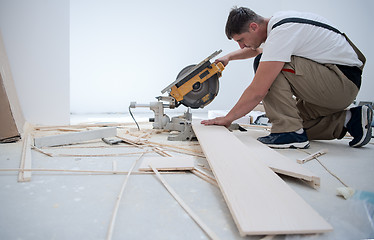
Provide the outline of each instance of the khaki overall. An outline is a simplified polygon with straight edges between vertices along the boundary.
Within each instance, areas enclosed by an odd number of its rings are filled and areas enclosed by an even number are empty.
[[[263,101],[267,117],[268,117],[272,124],[271,133],[293,132],[303,128],[305,129],[309,140],[326,140],[338,138],[342,138],[346,132],[344,124],[346,113],[346,109],[355,99],[359,90],[355,84],[343,74],[339,68],[333,64],[321,64],[308,59],[292,55],[291,62],[285,63],[284,70],[276,78]],[[359,58],[363,63],[361,70],[362,70],[366,61],[365,57],[351,41],[343,34],[355,51]]]

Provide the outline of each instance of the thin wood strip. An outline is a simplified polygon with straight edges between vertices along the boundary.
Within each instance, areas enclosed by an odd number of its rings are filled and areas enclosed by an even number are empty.
[[[164,151],[157,147],[153,147],[152,150],[158,154],[164,157],[172,157],[172,156]]]
[[[44,151],[40,149],[35,146],[31,146],[33,150],[37,150],[36,151],[41,153],[47,156],[52,157],[53,157],[53,154],[44,152]]]
[[[183,154],[187,155],[192,156],[203,158],[204,158],[206,157],[202,154],[197,154],[190,152],[183,152],[179,150],[173,149],[169,149],[171,148],[167,149],[169,151]]]
[[[175,199],[180,205],[189,215],[200,227],[211,239],[219,239],[217,235],[203,222],[200,218],[182,199],[175,191],[166,181],[161,175],[156,168],[155,168],[150,164],[149,166],[151,167],[153,171],[164,186]]]
[[[174,148],[190,152],[192,152],[200,154],[203,152],[200,151],[191,149],[187,149],[182,147],[166,144],[159,143],[150,141],[148,141],[149,144],[153,144],[163,147]]]
[[[195,169],[194,169],[190,171],[198,177],[207,182],[216,186],[217,187],[219,187],[217,182],[214,179],[214,181],[210,178],[200,172]]]
[[[350,187],[348,185],[343,182],[340,178],[327,168],[318,158],[319,157],[315,157],[315,156],[311,159],[315,159],[326,171],[340,182],[346,187]],[[310,154],[310,153],[302,149],[298,149],[298,150],[308,154],[310,156],[315,154]]]
[[[97,127],[111,127],[135,125],[136,124],[132,122],[130,123],[96,123],[98,124],[93,123],[81,124],[69,125],[65,125],[47,126],[35,126],[35,129],[38,130],[47,129],[51,129],[53,130],[59,128],[78,128]],[[138,122],[138,124],[145,124],[149,122],[147,122]]]
[[[143,152],[135,152],[127,153],[109,154],[55,154],[52,156],[59,157],[113,157],[122,156],[131,155],[147,153],[152,152],[150,151],[145,151]]]
[[[82,146],[78,145],[74,146],[70,145],[64,145],[64,146],[46,147],[42,149],[78,149],[83,148],[81,149],[88,148],[120,148],[127,148],[132,147],[134,146],[124,145],[114,145],[96,146]]]
[[[205,171],[202,171],[199,169],[195,167],[194,170],[202,174],[208,178],[215,182],[217,182],[215,178],[214,177],[209,175],[210,174],[203,172]]]
[[[205,126],[195,121],[192,124],[195,133],[205,154],[236,224],[240,232],[241,236],[250,235],[296,234],[318,233],[331,231],[332,227],[276,174],[261,161],[257,156],[261,156],[261,152],[257,152],[251,155],[248,154],[247,147],[227,129],[222,126]]]
[[[303,158],[299,159],[297,159],[297,163],[302,164],[311,160],[327,153],[328,151],[328,149],[322,149],[318,151]]]
[[[113,232],[115,224],[117,214],[119,206],[120,203],[126,186],[130,175],[133,170],[140,159],[143,157],[144,153],[141,156],[135,160],[130,169],[121,187],[121,189],[116,201],[115,205],[110,222],[108,230],[106,239],[109,240],[111,240],[113,235]]]
[[[143,148],[143,146],[141,146],[134,142],[126,138],[122,137],[118,135],[116,135],[116,137],[123,140],[124,142],[129,144],[138,148]]]
[[[182,157],[178,156],[180,157],[154,157],[144,158],[138,169],[140,171],[151,171],[153,170],[149,167],[149,163],[150,163],[160,171],[178,171],[183,170],[185,171],[194,169],[195,161],[195,159],[190,157]]]
[[[18,177],[18,182],[24,182],[31,181],[31,177],[32,173],[30,172],[24,171],[25,168],[31,168],[32,162],[31,164],[32,159],[31,150],[31,145],[32,139],[31,132],[33,128],[27,121],[24,126],[23,142],[21,159],[20,166],[21,171],[19,172]]]
[[[91,173],[110,174],[128,174],[128,171],[120,171],[100,170],[80,170],[60,169],[34,169],[36,168],[31,169],[11,168],[7,169],[0,169],[0,172],[17,172],[23,170],[21,171],[28,172],[58,172],[77,173]],[[133,172],[133,174],[154,174],[151,172]],[[176,172],[164,172],[167,173],[174,173]],[[180,171],[176,173],[182,173]]]

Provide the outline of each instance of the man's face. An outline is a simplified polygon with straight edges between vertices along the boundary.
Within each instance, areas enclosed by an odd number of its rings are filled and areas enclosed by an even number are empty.
[[[257,24],[255,23],[251,23],[248,28],[248,31],[238,34],[233,35],[233,39],[238,43],[241,49],[246,48],[250,48],[254,50],[258,48],[262,43],[264,41],[262,41],[258,31],[259,29]]]

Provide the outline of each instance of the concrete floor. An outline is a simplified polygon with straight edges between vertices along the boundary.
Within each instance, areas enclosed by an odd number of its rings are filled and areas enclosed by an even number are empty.
[[[105,239],[114,205],[125,176],[121,174],[82,174],[39,172],[33,173],[31,182],[17,183],[17,172],[0,172],[0,239]],[[315,160],[303,165],[321,178],[321,189],[315,190],[293,178],[282,176],[285,181],[335,228],[333,232],[317,235],[277,236],[273,239],[361,239],[374,237],[374,226],[372,221],[374,214],[374,146],[373,141],[364,148],[356,149],[348,147],[349,139],[328,141],[313,141],[307,152],[313,153],[326,147],[330,152],[318,158],[326,167],[348,185],[357,190],[355,196],[348,200],[336,196],[336,188],[344,186]],[[209,239],[205,234],[177,203],[154,175],[131,175],[122,198],[114,230],[113,239]],[[189,173],[163,174],[166,180],[182,198],[221,239],[241,239],[219,188]],[[127,171],[137,158],[136,156],[114,157],[50,157],[32,150],[33,168],[112,170],[112,161],[117,161],[119,170]],[[0,168],[19,168],[22,143],[0,144]],[[133,152],[135,149],[125,147],[73,149],[49,148],[49,152],[57,153],[96,154]],[[293,160],[308,155],[304,151],[297,150],[276,150]],[[269,134],[265,130],[252,129],[247,132],[235,132],[238,138],[245,135],[255,137]],[[167,134],[156,134],[155,140],[166,141]],[[72,124],[87,118],[81,116],[72,119]],[[249,236],[243,239],[259,239],[264,236]],[[197,158],[198,162],[207,166],[205,159]],[[156,156],[154,152],[146,156]],[[104,144],[99,141],[91,144]],[[114,120],[107,116],[108,121]],[[188,143],[176,143],[182,145]]]

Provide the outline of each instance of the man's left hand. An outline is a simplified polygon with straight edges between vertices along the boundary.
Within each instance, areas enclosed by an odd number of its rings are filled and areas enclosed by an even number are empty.
[[[207,120],[205,120],[201,121],[201,124],[208,125],[216,125],[228,127],[231,125],[232,121],[226,119],[228,118],[225,117],[218,117],[213,119]]]

